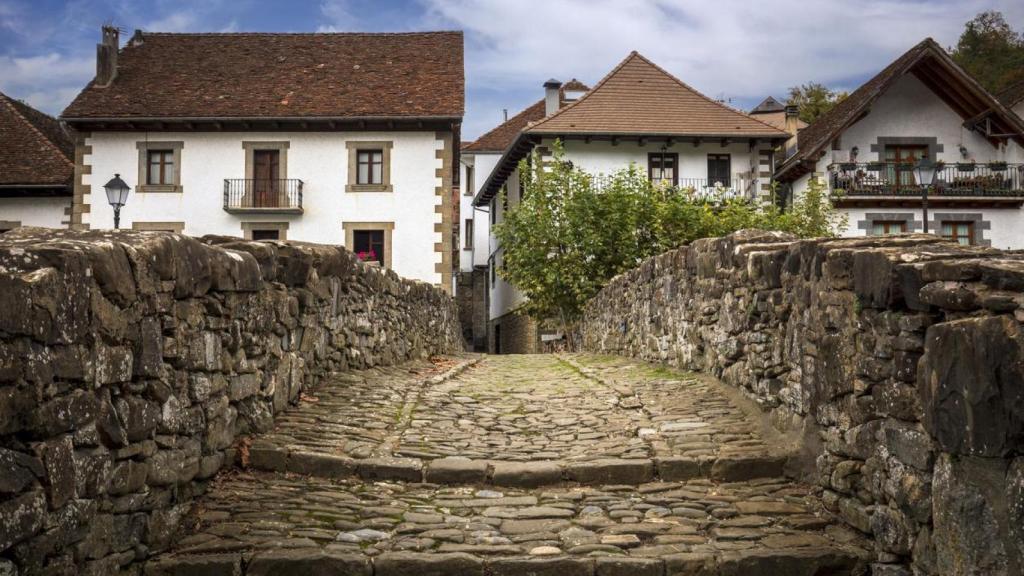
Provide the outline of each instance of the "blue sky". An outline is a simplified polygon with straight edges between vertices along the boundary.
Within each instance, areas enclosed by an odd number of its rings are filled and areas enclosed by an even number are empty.
[[[367,1],[343,0],[137,0],[0,0],[0,90],[57,115],[93,75],[95,48],[101,24],[111,22],[126,30],[177,31],[395,31],[454,29],[465,30],[467,101],[463,138],[472,139],[500,122],[505,107],[511,115],[540,98],[544,80],[553,77],[564,80],[574,77],[593,85],[634,48],[708,95],[747,110],[769,94],[784,98],[788,87],[811,79],[838,88],[852,89],[922,38],[930,35],[946,47],[955,43],[964,23],[980,10],[999,9],[1017,30],[1024,30],[1024,3],[1019,0],[949,0],[927,1],[881,0],[715,0],[712,5],[706,0],[389,0]]]

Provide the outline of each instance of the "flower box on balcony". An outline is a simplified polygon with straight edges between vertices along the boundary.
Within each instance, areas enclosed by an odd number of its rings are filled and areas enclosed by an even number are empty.
[[[957,171],[962,172],[971,172],[975,171],[976,165],[973,161],[968,163],[957,163],[956,165]]]
[[[1007,162],[993,162],[989,164],[990,171],[999,172],[1006,171],[1008,166]]]
[[[847,173],[855,171],[857,167],[857,164],[853,162],[844,162],[839,164],[839,170],[844,173]]]
[[[881,162],[872,162],[867,164],[866,170],[870,172],[880,172],[884,170],[885,164]]]

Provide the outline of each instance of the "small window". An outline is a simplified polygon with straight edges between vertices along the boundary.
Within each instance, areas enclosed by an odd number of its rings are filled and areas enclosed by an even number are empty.
[[[879,236],[883,236],[906,233],[907,229],[907,224],[905,220],[876,220],[872,222],[872,235]]]
[[[489,264],[490,280],[491,288],[494,288],[496,284],[496,267],[495,258],[492,256],[489,260]]]
[[[150,185],[174,185],[174,150],[147,150],[147,176],[146,183]]]
[[[474,222],[473,219],[465,219],[464,232],[464,249],[472,249],[473,245]]]
[[[731,186],[731,158],[729,154],[708,154],[708,168],[707,173],[709,186],[714,186],[718,184],[727,188]]]
[[[489,211],[490,213],[490,223],[492,226],[496,224],[497,214],[497,204],[496,199],[492,198]]]
[[[961,245],[970,245],[974,244],[974,222],[952,221],[943,221],[941,224],[941,234],[944,239],[951,240]]]
[[[385,235],[384,230],[353,230],[353,250],[359,259],[365,261],[375,261],[384,267],[385,259]]]
[[[474,195],[475,191],[475,185],[474,166],[466,166],[465,191],[465,195],[470,196]]]
[[[650,181],[655,184],[677,185],[678,181],[677,167],[678,165],[678,154],[657,152],[648,154],[648,169]]]
[[[358,150],[357,155],[357,184],[363,185],[370,184],[382,184],[383,179],[382,175],[383,171],[383,150]]]
[[[253,229],[251,232],[251,240],[280,240],[280,230],[276,229]]]

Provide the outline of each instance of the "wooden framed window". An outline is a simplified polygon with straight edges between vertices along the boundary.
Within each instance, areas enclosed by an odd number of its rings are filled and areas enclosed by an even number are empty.
[[[970,221],[942,221],[941,226],[941,235],[944,239],[951,240],[961,245],[970,245],[974,244],[974,222]]]
[[[376,261],[383,267],[385,260],[385,234],[384,230],[355,230],[353,233],[353,250],[360,259],[364,261]]]
[[[464,230],[464,249],[468,250],[473,248],[474,223],[473,219],[465,219]]]
[[[174,185],[174,154],[173,150],[147,150],[147,158],[148,170],[146,182],[149,185]]]
[[[382,150],[359,150],[357,153],[357,184],[363,185],[372,184],[382,184],[383,154]]]
[[[346,185],[346,192],[393,192],[390,176],[392,141],[350,141],[346,143],[349,155],[348,174],[348,181]]]
[[[280,230],[276,229],[253,229],[251,233],[252,240],[280,240]]]
[[[182,193],[181,176],[182,150],[185,143],[178,141],[144,141],[135,143],[138,151],[138,176],[136,192],[143,193]]]
[[[259,221],[255,222],[241,222],[244,238],[248,240],[287,240],[287,233],[289,226],[289,222],[266,222]]]
[[[464,194],[468,196],[473,196],[475,192],[475,181],[474,166],[470,166],[466,165],[466,175],[464,184],[465,188]]]
[[[731,186],[731,155],[727,154],[708,154],[707,159],[707,182],[708,186],[714,186],[717,184],[727,188]]]
[[[496,266],[495,257],[491,256],[489,259],[489,267],[490,285],[493,289],[496,285]]]
[[[648,154],[648,169],[649,179],[655,184],[678,185],[678,154],[674,153],[656,152]]]
[[[872,222],[872,235],[878,236],[882,236],[906,233],[907,229],[907,222],[904,220],[876,220]]]

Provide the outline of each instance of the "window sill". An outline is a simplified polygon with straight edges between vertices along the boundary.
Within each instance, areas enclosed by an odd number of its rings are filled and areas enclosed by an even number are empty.
[[[378,184],[346,184],[345,191],[349,193],[382,192],[388,193],[393,192],[393,186],[389,184],[388,185]]]
[[[183,187],[179,185],[140,185],[136,187],[136,193],[183,193]]]

